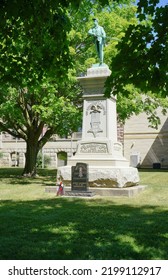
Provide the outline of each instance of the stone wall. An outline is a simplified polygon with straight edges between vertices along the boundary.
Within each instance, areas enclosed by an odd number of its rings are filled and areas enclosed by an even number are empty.
[[[3,167],[8,167],[15,166],[24,167],[25,161],[26,143],[22,140],[13,138],[11,135],[4,133],[0,135],[0,154],[1,152],[0,161],[0,166]],[[52,141],[48,141],[42,150],[43,156],[47,155],[46,156],[50,157],[51,162],[50,163],[50,167],[52,168],[56,168],[58,164],[58,156],[57,156],[60,152],[64,152],[69,156],[70,156],[76,152],[76,143],[79,138],[82,135],[78,133],[74,133],[72,140],[71,138],[67,139],[62,139],[57,136],[52,137]]]

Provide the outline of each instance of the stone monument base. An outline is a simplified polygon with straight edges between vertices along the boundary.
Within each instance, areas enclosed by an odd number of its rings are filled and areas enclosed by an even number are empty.
[[[65,197],[82,197],[91,198],[95,196],[97,197],[101,196],[115,197],[115,196],[122,197],[132,197],[139,194],[140,193],[146,188],[146,186],[140,185],[131,187],[123,188],[90,188],[90,191],[88,192],[82,192],[82,193],[71,191],[71,187],[65,187]],[[48,186],[45,188],[45,192],[50,193],[55,193],[56,195],[57,188],[53,186]]]
[[[137,168],[120,166],[121,167],[115,166],[89,166],[89,187],[113,188],[123,188],[130,187],[138,185],[139,181],[139,177]],[[58,168],[57,178],[61,178],[61,180],[63,180],[65,184],[70,185],[71,183],[71,166],[64,166]]]

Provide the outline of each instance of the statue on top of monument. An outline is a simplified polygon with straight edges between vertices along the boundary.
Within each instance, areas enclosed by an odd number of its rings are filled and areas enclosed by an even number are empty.
[[[103,64],[103,60],[104,56],[103,48],[105,44],[106,33],[105,32],[103,27],[98,24],[98,20],[95,18],[93,18],[94,25],[93,28],[92,28],[88,31],[89,35],[90,35],[94,36],[95,40],[96,51],[97,51],[98,56],[100,64],[98,65],[102,65]]]

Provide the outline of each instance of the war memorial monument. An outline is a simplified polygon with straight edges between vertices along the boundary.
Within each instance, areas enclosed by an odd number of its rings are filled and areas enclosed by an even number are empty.
[[[95,38],[95,43],[97,54],[100,62],[87,69],[87,75],[78,78],[78,80],[83,89],[83,112],[82,139],[77,144],[77,149],[76,154],[68,159],[67,165],[58,168],[58,172],[57,177],[72,186],[72,191],[80,191],[78,190],[88,191],[88,188],[98,190],[100,191],[96,193],[108,195],[113,194],[115,189],[117,195],[122,194],[124,189],[133,189],[139,184],[139,177],[137,168],[130,167],[129,162],[123,155],[123,147],[121,143],[117,141],[117,123],[116,100],[115,95],[107,99],[104,95],[104,85],[107,78],[111,73],[110,69],[103,61],[103,48],[106,35],[103,27],[99,26],[97,19],[93,19],[94,27],[89,30],[89,34]],[[78,179],[74,184],[72,172],[78,173]],[[86,177],[86,180],[82,181],[82,177]],[[87,167],[87,172],[85,171]]]

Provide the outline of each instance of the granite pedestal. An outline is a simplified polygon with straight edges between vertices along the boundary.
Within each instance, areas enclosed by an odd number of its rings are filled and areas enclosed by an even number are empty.
[[[88,164],[88,177],[89,187],[99,187],[122,188],[138,185],[139,181],[138,168],[130,167],[127,159],[123,155],[123,147],[121,143],[117,141],[117,122],[116,103],[116,99],[113,95],[109,98],[104,97],[104,86],[107,78],[111,72],[106,64],[101,66],[95,66],[88,69],[86,76],[78,78],[79,82],[83,88],[83,100],[84,98],[83,113],[82,138],[77,144],[77,150],[76,154],[68,159],[67,166],[60,167],[58,170],[58,177],[70,184],[71,180],[71,167],[76,165],[78,163],[83,163]]]

